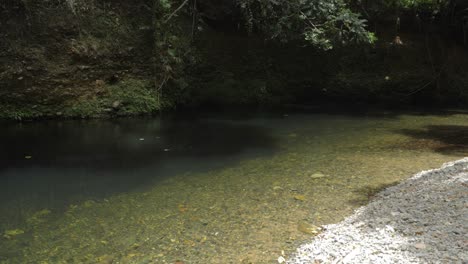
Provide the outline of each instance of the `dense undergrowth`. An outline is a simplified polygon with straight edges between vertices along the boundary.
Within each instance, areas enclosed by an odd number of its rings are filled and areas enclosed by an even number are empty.
[[[217,2],[201,1],[196,5],[191,1],[162,1],[144,0],[122,1],[60,1],[11,0],[0,3],[0,56],[0,118],[23,120],[39,118],[83,118],[151,114],[178,107],[216,106],[220,107],[265,106],[291,104],[322,104],[328,102],[337,102],[344,105],[369,104],[384,106],[400,106],[423,105],[450,107],[463,107],[468,101],[468,79],[464,70],[468,67],[468,56],[461,37],[453,32],[459,32],[462,15],[453,13],[451,24],[442,19],[443,11],[440,6],[431,6],[422,0],[419,14],[411,5],[398,5],[399,1],[368,6],[354,3],[350,7],[363,13],[368,21],[368,31],[378,38],[368,43],[350,43],[344,46],[331,42],[334,38],[326,38],[343,20],[336,20],[322,30],[331,30],[306,46],[307,41],[291,38],[287,41],[286,35],[274,33],[275,28],[262,25],[270,21],[259,13],[245,14],[268,6],[270,12],[276,12],[277,6],[266,5],[261,1],[255,1],[248,5],[227,5],[228,1]],[[313,32],[300,28],[298,21],[309,19],[305,14],[299,16],[297,22],[280,27],[282,33],[292,26],[296,31]],[[349,10],[342,6],[339,10],[344,17]],[[427,10],[438,11],[429,17]],[[295,12],[293,7],[283,12]],[[358,19],[353,15],[347,19]],[[314,46],[314,41],[322,43]],[[319,48],[326,44],[327,49]]]

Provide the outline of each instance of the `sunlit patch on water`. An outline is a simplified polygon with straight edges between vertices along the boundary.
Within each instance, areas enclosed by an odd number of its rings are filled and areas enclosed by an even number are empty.
[[[282,252],[287,256],[298,244],[314,235],[314,227],[338,221],[369,200],[381,189],[394,184],[423,169],[438,167],[444,162],[467,156],[468,115],[386,116],[381,117],[326,115],[282,115],[246,119],[202,118],[187,120],[148,119],[80,122],[57,122],[36,124],[8,125],[2,132],[2,148],[0,152],[0,263],[173,263],[180,261],[187,263],[273,263]]]

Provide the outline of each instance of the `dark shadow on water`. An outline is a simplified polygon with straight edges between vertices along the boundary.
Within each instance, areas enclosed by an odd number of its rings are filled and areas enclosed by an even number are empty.
[[[468,155],[468,126],[458,125],[431,125],[426,127],[423,129],[405,129],[397,131],[416,140],[405,144],[405,147],[411,149],[429,149],[433,151],[448,155]]]
[[[245,107],[241,108],[237,107],[208,107],[192,109],[188,108],[179,110],[178,114],[184,116],[193,116],[216,117],[222,116],[223,119],[236,120],[243,120],[260,117],[267,118],[286,118],[291,115],[311,115],[344,116],[358,118],[374,118],[397,119],[402,115],[421,116],[441,116],[448,117],[456,115],[468,115],[468,109],[456,109],[430,108],[426,107],[422,108],[412,107],[402,108],[401,106],[395,107],[385,107],[378,105],[373,105],[354,103],[329,103],[293,104],[285,104],[280,106],[260,107]]]
[[[377,194],[386,189],[393,186],[397,185],[399,182],[395,182],[393,183],[385,184],[381,184],[377,186],[364,186],[358,189],[353,191],[353,193],[355,193],[360,196],[359,198],[355,199],[349,201],[349,203],[355,206],[362,206],[367,204],[373,199],[374,199]]]
[[[443,109],[437,108],[431,109],[426,107],[422,108],[410,107],[412,108],[390,107],[383,107],[378,105],[356,104],[343,104],[339,103],[333,104],[330,103],[326,104],[312,104],[308,105],[292,104],[286,105],[281,109],[275,109],[270,112],[276,112],[281,111],[285,113],[314,114],[341,115],[352,117],[357,117],[361,118],[365,117],[380,118],[388,118],[392,119],[397,118],[401,115],[424,116],[443,116],[464,115],[468,115],[468,110],[462,109]]]
[[[14,125],[3,129],[0,133],[0,171],[8,168],[41,167],[68,168],[83,167],[97,169],[133,169],[179,158],[202,158],[208,156],[226,157],[238,154],[253,149],[262,149],[273,150],[275,146],[275,141],[270,135],[269,131],[264,127],[238,123],[206,120],[176,121],[166,122],[154,119],[75,122],[75,121],[22,124]]]
[[[276,143],[269,130],[260,126],[231,121],[198,119],[158,119],[143,118],[133,119],[78,121],[50,121],[37,123],[11,124],[3,126],[0,135],[0,203],[7,203],[11,200],[35,203],[46,203],[53,207],[84,199],[99,199],[118,193],[144,188],[156,184],[161,180],[177,174],[200,172],[232,165],[243,159],[263,155],[270,155],[275,152]]]

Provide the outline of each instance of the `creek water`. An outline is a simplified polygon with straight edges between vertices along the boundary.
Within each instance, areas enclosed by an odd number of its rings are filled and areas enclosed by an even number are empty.
[[[79,121],[50,121],[14,124],[1,124],[0,139],[0,263],[177,263],[275,263],[280,254],[289,255],[299,244],[313,237],[312,227],[340,221],[358,207],[367,203],[377,191],[409,177],[420,170],[439,167],[442,163],[468,155],[468,114],[460,112],[447,112],[439,114],[407,114],[387,113],[376,115],[313,114],[309,113],[275,113],[238,116],[215,114],[153,118]]]

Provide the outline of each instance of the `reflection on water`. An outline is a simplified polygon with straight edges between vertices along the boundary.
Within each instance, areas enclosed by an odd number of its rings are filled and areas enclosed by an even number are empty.
[[[4,124],[0,133],[0,263],[145,263],[173,263],[178,260],[190,263],[271,263],[284,251],[289,252],[310,236],[297,228],[304,223],[319,225],[338,221],[371,198],[380,188],[393,184],[420,170],[439,166],[444,162],[467,155],[468,116],[461,114],[448,115],[354,116],[299,114],[281,115],[250,118],[228,118],[212,117],[48,122],[24,124]]]
[[[126,120],[102,121],[73,121],[38,123],[7,126],[2,132],[0,142],[4,147],[0,153],[0,170],[12,167],[33,167],[31,166],[62,168],[84,166],[88,168],[105,169],[113,170],[117,167],[129,169],[144,166],[150,163],[172,160],[182,157],[216,156],[221,157],[238,154],[250,149],[261,148],[270,149],[274,147],[273,139],[267,130],[260,126],[217,120],[172,120],[163,122],[155,119],[131,119]],[[24,158],[31,155],[31,159]]]

